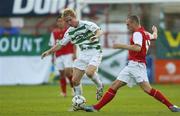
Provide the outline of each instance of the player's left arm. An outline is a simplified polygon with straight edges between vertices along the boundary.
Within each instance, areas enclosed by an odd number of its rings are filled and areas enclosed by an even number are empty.
[[[102,37],[103,33],[103,32],[100,27],[96,24],[92,22],[87,22],[87,26],[89,30],[91,30],[94,34],[95,35],[90,38],[90,41],[94,41],[95,39],[99,39],[101,35]]]
[[[152,40],[156,40],[158,37],[158,30],[156,26],[154,24],[152,27],[152,33],[146,32],[145,33],[149,35],[151,41]]]
[[[97,38],[101,38],[99,37],[103,35],[103,31],[101,29],[97,29],[95,32],[95,35],[90,38],[91,41],[93,41]]]

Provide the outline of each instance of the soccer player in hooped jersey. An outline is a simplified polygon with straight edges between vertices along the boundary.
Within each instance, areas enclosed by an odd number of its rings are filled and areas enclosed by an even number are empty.
[[[54,56],[54,60],[56,67],[58,70],[60,74],[60,78],[59,82],[61,90],[61,95],[65,97],[66,97],[67,94],[66,89],[66,85],[67,85],[66,81],[66,77],[67,77],[70,83],[71,89],[72,87],[73,89],[72,78],[72,70],[73,60],[75,56],[75,47],[69,42],[68,44],[61,49],[55,52]],[[64,34],[66,31],[67,30],[67,26],[64,21],[61,17],[61,15],[59,15],[56,20],[56,22],[57,28],[53,29],[53,31],[52,31],[49,43],[50,46],[52,46],[54,45],[63,38]],[[74,90],[72,89],[72,94]]]
[[[62,13],[62,17],[66,23],[70,26],[66,32],[62,40],[60,41],[54,46],[42,54],[42,58],[57,51],[57,50],[62,48],[64,46],[70,41],[74,44],[80,48],[80,50],[77,58],[74,62],[73,67],[73,76],[72,80],[74,89],[75,91],[75,95],[81,95],[82,93],[81,89],[80,88],[80,83],[81,79],[85,73],[96,85],[97,87],[96,97],[98,101],[102,97],[103,93],[103,85],[97,74],[97,69],[101,61],[102,57],[102,51],[100,43],[99,38],[103,33],[101,29],[96,24],[92,22],[79,20],[77,19],[75,11],[71,9],[67,8]]]
[[[152,28],[153,32],[153,34],[149,34],[151,33],[145,31],[143,27],[140,24],[140,20],[137,16],[133,15],[127,18],[126,22],[128,30],[132,33],[132,35],[130,39],[130,45],[122,44],[115,44],[114,43],[113,48],[118,49],[125,49],[129,50],[129,62],[127,66],[120,72],[117,78],[112,84],[108,90],[104,95],[100,101],[96,104],[92,106],[87,106],[83,107],[84,110],[88,112],[93,112],[98,111],[113,99],[118,89],[126,85],[130,86],[131,87],[136,84],[138,84],[144,92],[151,96],[162,103],[167,106],[167,108],[173,112],[180,112],[180,108],[174,105],[158,90],[154,88],[152,88],[148,81],[146,66],[146,60],[145,60],[147,49],[148,51],[148,46],[147,44],[150,39],[157,39],[157,29],[154,25]]]

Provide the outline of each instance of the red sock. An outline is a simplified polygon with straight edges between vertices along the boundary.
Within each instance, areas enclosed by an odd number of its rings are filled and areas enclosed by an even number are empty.
[[[62,92],[66,94],[66,79],[63,77],[61,77],[60,80],[60,85]]]
[[[71,88],[73,88],[72,77],[71,75],[70,77],[68,77]]]
[[[97,110],[99,110],[113,99],[116,93],[116,91],[110,88],[108,90],[102,98],[97,104],[93,105],[93,107]]]
[[[169,107],[174,105],[171,103],[170,102],[160,91],[152,88],[150,92],[151,93],[147,93],[156,99],[164,104],[169,108]]]

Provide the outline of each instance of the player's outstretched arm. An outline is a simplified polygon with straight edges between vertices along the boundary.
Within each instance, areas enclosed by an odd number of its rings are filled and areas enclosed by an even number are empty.
[[[137,45],[138,44],[130,45],[123,44],[117,43],[119,44],[113,44],[113,48],[116,49],[124,49],[138,52],[141,51],[141,46]]]
[[[59,44],[57,44],[48,50],[42,53],[41,58],[42,59],[47,56],[57,51],[57,50],[61,49],[61,45]]]

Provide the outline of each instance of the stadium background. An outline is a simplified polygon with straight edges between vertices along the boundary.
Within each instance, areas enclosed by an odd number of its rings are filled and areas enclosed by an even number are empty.
[[[159,36],[157,42],[151,42],[151,49],[148,54],[147,60],[148,70],[148,77],[151,83],[158,84],[174,85],[179,87],[180,79],[180,26],[180,0],[104,0],[51,0],[1,0],[0,9],[0,28],[8,27],[10,25],[6,22],[10,21],[11,28],[16,28],[20,31],[15,34],[0,34],[0,88],[11,85],[15,87],[17,85],[21,85],[20,87],[24,87],[23,85],[31,85],[35,87],[34,85],[50,84],[50,86],[57,85],[57,75],[53,64],[51,64],[51,57],[48,57],[42,60],[40,58],[41,53],[48,48],[48,43],[51,30],[55,27],[55,20],[59,12],[68,7],[76,9],[79,18],[85,20],[90,20],[96,22],[101,27],[104,32],[101,42],[104,48],[103,52],[104,56],[99,69],[99,73],[104,83],[109,84],[115,79],[118,72],[127,64],[127,51],[121,50],[114,50],[110,48],[113,42],[117,42],[127,43],[129,38],[125,23],[124,21],[129,14],[135,14],[141,17],[141,22],[149,32],[153,24],[159,27]],[[83,80],[83,84],[93,84],[85,77]]]

